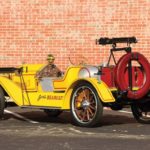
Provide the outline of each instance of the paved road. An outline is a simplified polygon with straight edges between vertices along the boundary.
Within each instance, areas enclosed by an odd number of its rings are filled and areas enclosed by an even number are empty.
[[[133,117],[129,109],[122,112],[118,112],[109,110],[105,110],[102,120],[100,125],[94,128],[84,128],[73,126],[71,122],[70,112],[65,112],[61,114],[58,118],[49,118],[43,111],[31,109],[21,109],[17,107],[12,107],[14,108],[9,108],[5,111],[5,115],[4,119],[0,121],[0,149],[3,150],[31,150],[29,149],[46,150],[92,150],[94,149],[97,150],[107,149],[118,150],[134,149],[139,150],[146,150],[150,149],[150,125],[143,125],[136,122]]]

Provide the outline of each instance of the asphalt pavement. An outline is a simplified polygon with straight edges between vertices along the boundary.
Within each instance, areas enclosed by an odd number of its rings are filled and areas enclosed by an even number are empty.
[[[79,127],[72,125],[71,117],[69,112],[62,113],[59,117],[55,118],[49,118],[42,110],[32,109],[22,109],[18,107],[10,107],[5,110],[5,114],[3,120],[0,121],[0,150],[28,150],[32,149],[41,150],[104,150],[128,150],[132,149],[139,150],[150,150],[150,129],[149,125],[140,124],[136,122],[131,113],[130,109],[126,109],[120,112],[109,110],[104,110],[103,118],[98,126],[93,128],[85,128]]]

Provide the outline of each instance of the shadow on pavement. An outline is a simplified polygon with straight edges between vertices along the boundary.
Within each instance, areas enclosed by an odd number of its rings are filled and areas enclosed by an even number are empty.
[[[41,123],[47,123],[64,124],[72,124],[72,120],[71,117],[70,112],[64,112],[57,117],[48,117],[47,114],[41,111],[28,111],[26,112],[17,112],[17,114],[21,115],[21,116],[30,120],[35,121]],[[95,127],[108,126],[124,124],[129,124],[136,123],[136,122],[132,116],[127,116],[121,113],[116,115],[117,114],[106,114],[104,113],[100,123]],[[16,119],[21,121],[25,121],[25,119],[21,118],[18,117],[11,114],[6,113],[3,120],[8,120],[12,119],[12,118],[16,120]]]

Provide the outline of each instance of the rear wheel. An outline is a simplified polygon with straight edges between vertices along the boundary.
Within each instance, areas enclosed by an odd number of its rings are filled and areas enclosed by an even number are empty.
[[[131,109],[134,117],[139,123],[150,124],[150,102],[145,102],[147,103],[135,103],[131,105]]]
[[[0,86],[0,119],[3,117],[4,113],[5,103],[5,99],[3,90]]]
[[[61,110],[57,110],[45,109],[44,112],[50,117],[55,117],[59,116],[62,112]]]
[[[74,123],[79,126],[86,127],[90,127],[94,126],[99,123],[102,116],[103,111],[103,107],[101,102],[95,89],[92,85],[86,82],[83,82],[79,84],[74,88],[72,95],[71,104],[71,112],[73,120]]]

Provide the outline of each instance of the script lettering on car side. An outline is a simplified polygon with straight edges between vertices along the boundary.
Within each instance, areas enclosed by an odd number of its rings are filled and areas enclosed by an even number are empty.
[[[49,95],[39,95],[38,99],[36,100],[39,101],[42,99],[49,100],[62,100],[63,96],[59,96]]]

